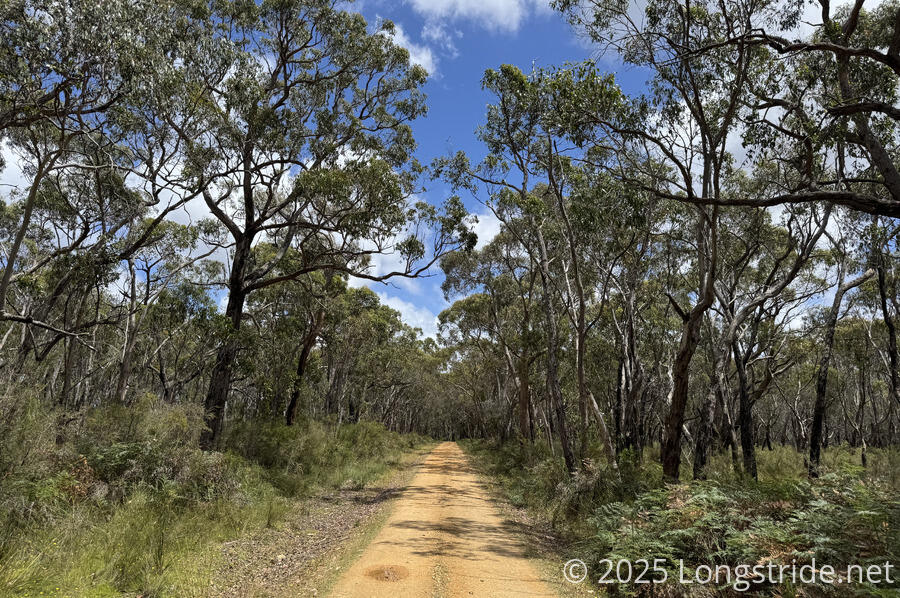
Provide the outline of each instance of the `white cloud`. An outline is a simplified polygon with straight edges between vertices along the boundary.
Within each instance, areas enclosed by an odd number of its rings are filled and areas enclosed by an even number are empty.
[[[30,179],[24,174],[24,161],[22,157],[15,152],[8,142],[3,142],[0,146],[0,152],[4,166],[0,172],[0,196],[10,195],[15,191],[25,191],[30,185]]]
[[[480,250],[493,240],[501,230],[502,223],[492,212],[488,211],[487,212],[475,214],[477,221],[471,229],[475,232],[478,238],[476,248]]]
[[[400,25],[395,23],[392,38],[394,43],[408,50],[411,63],[421,65],[432,76],[437,75],[437,67],[438,61],[433,50],[427,45],[415,43],[412,40]]]
[[[444,22],[449,19],[456,20],[471,20],[488,29],[512,32],[517,31],[524,20],[534,12],[550,12],[548,0],[409,0],[409,3],[416,12],[433,22],[437,21]]]
[[[435,338],[437,334],[438,319],[434,313],[428,309],[424,307],[416,305],[408,301],[376,291],[376,293],[382,304],[386,305],[398,311],[401,315],[401,319],[407,324],[413,327],[421,329],[425,337],[430,337]]]
[[[459,53],[454,40],[462,38],[462,32],[457,29],[450,31],[442,24],[434,22],[427,22],[423,28],[421,34],[422,38],[438,46],[444,54],[453,59],[459,57]]]

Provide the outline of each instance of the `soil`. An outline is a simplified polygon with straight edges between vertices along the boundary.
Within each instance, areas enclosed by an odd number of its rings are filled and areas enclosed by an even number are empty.
[[[385,525],[356,561],[339,578],[331,593],[332,598],[467,598],[471,596],[497,598],[558,596],[544,570],[530,559],[528,549],[515,528],[515,524],[502,516],[494,504],[491,493],[473,469],[467,457],[455,443],[448,442],[440,445],[427,457],[410,483],[399,496]]]
[[[213,576],[213,583],[205,595],[217,598],[286,598],[319,596],[346,567],[346,562],[352,558],[354,550],[365,544],[389,512],[393,499],[411,479],[416,465],[422,460],[414,454],[407,459],[407,463],[379,485],[360,489],[345,488],[309,498],[294,506],[285,519],[273,529],[264,529],[235,541],[225,543],[221,549],[221,565]]]

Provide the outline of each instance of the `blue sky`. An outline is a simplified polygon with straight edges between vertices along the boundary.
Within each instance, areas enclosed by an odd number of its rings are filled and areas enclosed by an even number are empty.
[[[427,164],[436,157],[463,150],[476,160],[484,155],[474,131],[484,120],[487,105],[492,99],[479,85],[485,69],[511,63],[528,72],[533,66],[546,67],[589,59],[596,53],[578,37],[562,16],[549,8],[547,0],[362,0],[354,3],[351,9],[361,12],[371,24],[380,19],[390,19],[397,27],[395,41],[408,49],[412,60],[424,66],[432,73],[424,89],[428,96],[428,115],[414,123],[419,160]],[[440,289],[442,277],[438,268],[425,279],[395,281],[388,285],[376,283],[369,284],[385,303],[401,312],[405,321],[430,335],[435,332],[436,315],[447,306]],[[469,210],[482,215],[477,229],[482,244],[496,234],[498,224],[473,197],[463,197]],[[451,191],[439,182],[428,182],[425,198],[438,205]],[[626,92],[635,92],[640,80],[635,72],[625,69],[616,75]],[[603,61],[613,71],[614,64]]]
[[[477,162],[483,155],[483,150],[475,137],[475,129],[483,123],[487,105],[493,98],[481,89],[480,82],[486,69],[512,63],[527,72],[534,66],[547,67],[596,57],[596,52],[578,37],[562,16],[549,8],[549,0],[355,0],[347,9],[359,11],[373,25],[380,19],[390,19],[396,26],[395,41],[409,50],[412,60],[423,65],[431,74],[424,90],[428,97],[429,115],[412,123],[418,146],[417,158],[424,164],[430,164],[434,158],[463,150]],[[382,302],[399,311],[407,323],[423,330],[426,335],[435,335],[437,314],[448,306],[440,289],[442,278],[439,268],[434,268],[431,276],[418,279],[397,279],[388,284],[376,283],[355,279],[351,284],[368,286],[380,295]],[[23,174],[20,159],[3,143],[0,149],[8,167],[0,171],[0,190],[24,188],[30,179]],[[474,197],[463,197],[470,211],[481,216],[476,229],[482,246],[500,229],[497,221]],[[614,61],[603,58],[605,69],[617,71],[617,80],[627,93],[640,93],[643,78],[631,68],[618,70]],[[210,216],[203,202],[195,201],[173,215],[173,220],[185,224]],[[425,181],[424,198],[438,206],[452,192],[439,182]],[[403,268],[396,256],[382,256],[373,261],[375,273]],[[215,295],[222,305],[226,295],[223,290]]]
[[[361,13],[373,26],[380,19],[390,19],[396,26],[395,41],[409,50],[412,60],[423,65],[432,73],[424,89],[428,96],[429,115],[414,122],[413,126],[418,145],[417,158],[426,165],[437,157],[463,150],[476,162],[483,156],[483,150],[475,136],[475,129],[483,123],[487,104],[494,99],[481,89],[480,82],[486,69],[497,68],[504,63],[513,64],[527,72],[534,66],[549,67],[598,58],[596,51],[575,33],[562,16],[549,8],[549,0],[357,0],[346,6]],[[370,286],[380,297],[382,302],[399,311],[407,323],[423,330],[426,335],[435,335],[437,314],[448,306],[440,289],[443,276],[436,267],[430,276],[417,279],[396,279],[387,285],[354,279],[351,284]],[[0,154],[7,166],[0,170],[0,195],[26,188],[31,178],[24,173],[21,158],[5,143],[0,145]],[[615,71],[617,82],[627,94],[640,94],[647,74],[632,67],[620,67],[616,56],[599,57],[601,70]],[[481,246],[497,233],[500,224],[474,197],[463,197],[469,210],[479,216],[480,221],[476,228]],[[195,201],[173,214],[173,220],[185,224],[210,216],[203,201]],[[426,181],[425,199],[438,206],[452,192],[439,182]],[[374,262],[374,274],[403,268],[402,261],[395,256],[381,256]],[[815,3],[810,3],[804,21],[815,22]],[[807,35],[812,26],[804,23],[796,34]],[[225,294],[216,292],[216,299],[224,303]]]

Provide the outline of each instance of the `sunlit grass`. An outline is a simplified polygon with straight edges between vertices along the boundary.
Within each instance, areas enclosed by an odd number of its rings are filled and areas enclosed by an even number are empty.
[[[570,537],[581,559],[599,566],[602,558],[624,559],[663,558],[670,564],[682,560],[688,568],[704,565],[807,562],[815,555],[818,562],[838,566],[895,562],[900,556],[900,504],[897,500],[900,449],[869,449],[866,468],[862,466],[860,451],[842,445],[824,450],[821,479],[808,480],[803,454],[788,446],[758,450],[758,482],[734,470],[729,451],[712,456],[708,481],[689,480],[690,463],[682,463],[689,473],[679,485],[665,484],[655,449],[646,450],[641,462],[624,453],[620,461],[621,481],[617,481],[601,464],[590,464],[572,478],[566,473],[558,456],[552,456],[545,445],[527,446],[468,441],[464,445],[512,504],[528,508],[535,516],[545,518]],[[867,595],[895,595],[898,588],[869,585],[856,588]],[[763,595],[791,595],[792,587],[762,586]],[[816,587],[817,595],[835,595],[830,588]]]
[[[65,491],[73,481],[66,474],[52,480],[21,485],[33,493],[37,486],[46,503],[40,517],[20,516],[13,534],[3,543],[0,561],[0,596],[61,596],[101,598],[106,596],[189,597],[206,595],[222,555],[220,544],[256,530],[276,527],[311,494],[329,488],[362,488],[390,472],[410,449],[424,442],[421,437],[403,437],[370,424],[332,429],[316,423],[287,430],[273,425],[268,429],[280,441],[268,448],[279,454],[232,454],[219,458],[197,455],[192,476],[182,472],[178,480],[165,478],[152,485],[139,481],[120,502],[88,494],[73,500]],[[298,447],[302,451],[308,442],[316,442],[315,452],[285,457]],[[6,495],[6,504],[14,504],[13,497]],[[106,486],[98,481],[94,490]],[[264,468],[259,461],[271,460]]]

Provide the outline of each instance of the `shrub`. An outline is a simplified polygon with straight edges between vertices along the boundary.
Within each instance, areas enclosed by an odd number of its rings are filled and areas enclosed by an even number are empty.
[[[749,593],[697,586],[690,589],[677,583],[676,562],[683,561],[686,570],[702,566],[780,563],[809,563],[812,558],[839,568],[851,564],[881,564],[900,560],[900,502],[896,501],[897,474],[888,467],[898,459],[898,450],[871,451],[868,469],[860,467],[846,448],[828,449],[825,462],[831,472],[814,481],[807,480],[802,457],[788,446],[759,452],[760,482],[743,478],[733,473],[729,455],[718,455],[709,480],[670,485],[663,484],[659,464],[623,455],[620,466],[623,481],[617,482],[604,468],[589,463],[571,479],[562,468],[561,461],[542,446],[494,445],[484,442],[469,442],[465,446],[514,503],[525,505],[546,516],[572,536],[594,572],[600,570],[600,560],[665,558],[671,568],[668,585],[645,588],[635,585],[605,586],[611,595],[679,596],[721,595],[802,596],[891,595],[897,589],[863,585],[835,587],[825,585],[809,588],[758,586]]]
[[[329,427],[319,422],[306,420],[289,427],[279,424],[252,421],[235,424],[227,437],[226,446],[232,451],[264,468],[269,481],[284,494],[292,496],[309,492],[318,487],[358,487],[367,483],[382,473],[401,453],[425,442],[424,438],[414,435],[401,435],[387,430],[378,423],[368,422]]]
[[[289,497],[323,488],[360,488],[382,474],[402,452],[425,441],[420,437],[398,435],[370,422],[336,427],[309,421],[290,427],[260,422],[236,423],[226,440],[224,452],[204,452],[195,447],[203,417],[196,407],[166,404],[146,396],[131,406],[87,410],[65,420],[44,414],[37,403],[30,417],[41,444],[19,439],[24,445],[11,447],[18,463],[0,486],[0,588],[16,595],[40,595],[41,591],[64,586],[72,595],[99,596],[141,595],[146,597],[202,595],[209,586],[208,575],[218,551],[211,546],[241,534],[247,528],[274,527],[290,508]],[[0,436],[0,448],[6,448],[9,440]],[[30,408],[26,401],[16,408]]]

